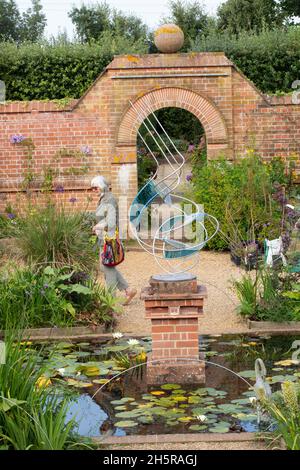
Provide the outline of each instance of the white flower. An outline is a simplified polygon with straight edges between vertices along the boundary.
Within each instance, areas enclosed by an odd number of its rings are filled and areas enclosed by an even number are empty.
[[[286,204],[286,207],[291,209],[294,210],[295,208],[296,207],[290,204]]]
[[[199,421],[203,423],[203,422],[207,421],[207,417],[204,415],[198,415],[197,418]]]
[[[249,402],[250,400],[251,405],[255,405],[257,401],[256,397],[252,396],[254,397],[249,397]]]
[[[140,344],[141,343],[137,340],[135,339],[131,339],[127,341],[127,344],[130,346],[136,346]]]
[[[58,371],[57,372],[62,376],[64,376],[65,370],[65,368],[60,368],[56,370]]]
[[[123,334],[120,332],[116,332],[112,334],[112,337],[115,339],[119,339],[123,337]]]

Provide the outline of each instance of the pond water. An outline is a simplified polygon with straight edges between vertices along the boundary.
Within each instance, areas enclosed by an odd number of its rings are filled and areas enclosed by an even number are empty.
[[[300,336],[264,336],[258,337],[231,335],[223,336],[201,336],[199,344],[206,361],[206,385],[183,386],[171,383],[149,388],[146,383],[146,366],[142,365],[128,372],[123,372],[130,366],[144,363],[146,355],[151,351],[151,338],[129,341],[123,338],[104,342],[47,344],[42,346],[42,355],[40,359],[46,366],[46,375],[51,377],[52,385],[58,394],[71,397],[68,420],[75,417],[78,434],[90,437],[113,435],[206,432],[254,432],[273,428],[266,416],[258,428],[256,408],[250,403],[255,394],[252,388],[255,382],[254,362],[258,357],[262,358],[267,368],[267,379],[274,393],[283,381],[299,381],[300,369],[298,361],[291,358],[297,347],[296,341],[300,341]]]

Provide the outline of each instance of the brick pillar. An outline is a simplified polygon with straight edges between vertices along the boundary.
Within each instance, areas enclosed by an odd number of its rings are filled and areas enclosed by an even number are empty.
[[[207,294],[205,286],[198,286],[196,277],[188,275],[183,275],[178,278],[174,278],[166,276],[155,276],[150,279],[150,286],[143,289],[141,296],[145,303],[145,317],[151,320],[152,330],[152,355],[148,358],[147,373],[147,381],[149,385],[168,383],[205,383],[205,364],[199,354],[198,318],[203,314],[203,304]]]

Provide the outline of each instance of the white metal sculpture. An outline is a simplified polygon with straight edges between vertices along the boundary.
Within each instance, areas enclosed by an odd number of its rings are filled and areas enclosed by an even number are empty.
[[[154,174],[141,189],[135,198],[130,209],[130,222],[133,233],[138,242],[143,249],[154,256],[156,261],[161,268],[169,274],[177,274],[186,272],[194,267],[198,260],[183,267],[185,260],[195,257],[200,251],[217,233],[219,229],[219,222],[215,217],[202,211],[194,201],[174,193],[181,181],[182,169],[185,163],[185,158],[175,145],[154,113],[142,104],[130,102],[131,106],[135,109],[149,134],[169,168],[168,175],[158,178],[159,163],[153,151],[140,132],[137,133],[157,165],[157,169]],[[164,204],[175,209],[176,215],[167,217],[158,227],[153,237],[152,243],[142,239],[141,232],[142,219],[148,212],[148,208],[153,204]],[[175,234],[192,227],[196,227],[194,239],[192,243],[176,238]],[[187,213],[184,208],[186,204],[192,209]],[[155,124],[151,121],[149,116],[153,116]],[[162,131],[162,136],[158,131],[156,126]]]

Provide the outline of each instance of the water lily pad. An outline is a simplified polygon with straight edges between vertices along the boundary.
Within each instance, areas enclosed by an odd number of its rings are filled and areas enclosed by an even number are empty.
[[[108,380],[106,379],[97,379],[93,380],[93,383],[96,384],[104,384],[108,383]]]
[[[230,423],[224,421],[220,421],[220,422],[215,424],[214,426],[209,428],[209,432],[214,433],[227,433],[230,429]]]
[[[136,410],[126,411],[117,412],[115,416],[119,418],[134,418],[141,415],[143,412],[143,411],[139,409],[134,409]]]
[[[118,405],[120,406],[116,406],[115,409],[115,410],[122,411],[126,411],[127,409],[126,405]]]
[[[152,416],[148,415],[143,415],[145,416],[141,416],[137,418],[138,422],[142,424],[152,424],[153,422],[154,421]]]
[[[175,396],[171,399],[175,402],[185,402],[187,401],[187,397],[182,396],[178,395],[179,396]]]
[[[161,389],[164,390],[172,390],[181,389],[181,386],[177,384],[165,384],[161,386]]]
[[[203,402],[203,398],[200,396],[192,396],[188,397],[188,403],[191,404],[199,404]]]
[[[276,375],[269,378],[267,378],[269,382],[270,383],[272,384],[281,383],[285,381],[293,381],[291,382],[297,381],[297,377],[294,375]]]
[[[191,425],[189,428],[189,430],[194,431],[202,431],[208,428],[207,427],[206,425]]]
[[[116,427],[125,428],[133,427],[138,425],[138,423],[134,421],[129,420],[127,421],[120,421],[116,423],[115,424]]]
[[[189,422],[195,419],[194,417],[186,416],[182,417],[181,417],[177,420],[184,423],[186,422]]]
[[[244,404],[249,405],[250,403],[249,398],[243,398],[239,399],[236,399],[231,401],[231,403],[235,404],[244,405]]]
[[[227,414],[237,413],[241,410],[241,406],[237,405],[238,404],[234,404],[230,403],[232,404],[222,404],[218,405],[218,409],[225,413],[225,414],[229,413]]]
[[[90,383],[84,382],[69,378],[67,381],[66,381],[69,386],[73,386],[77,388],[87,388],[92,386],[94,384]]]
[[[151,391],[150,393],[154,396],[158,396],[165,395],[165,392],[160,390],[156,391]]]
[[[134,401],[134,399],[130,397],[124,397],[118,400],[115,400],[111,401],[111,404],[116,405],[122,405],[126,403],[128,403]]]

